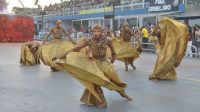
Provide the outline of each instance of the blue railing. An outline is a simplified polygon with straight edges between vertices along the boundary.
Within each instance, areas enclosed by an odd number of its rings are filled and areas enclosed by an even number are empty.
[[[87,10],[71,11],[64,11],[54,12],[54,14],[49,14],[44,16],[44,20],[45,19],[56,17],[72,16],[84,15],[91,14],[104,13],[108,13],[113,11],[112,7],[110,6],[104,6],[103,8],[91,9]],[[146,8],[147,6],[147,4],[145,3],[136,3],[138,4],[134,4],[119,6],[115,6],[115,12],[120,12],[129,10],[142,9]],[[41,14],[40,16],[34,16],[34,20],[41,20],[42,18]]]

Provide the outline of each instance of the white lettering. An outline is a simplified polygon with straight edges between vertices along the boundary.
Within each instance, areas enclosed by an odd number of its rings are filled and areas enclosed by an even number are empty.
[[[155,0],[155,4],[157,4],[162,5],[160,4],[165,4],[165,0]]]
[[[166,11],[170,11],[172,6],[170,5],[162,5],[164,6],[159,6],[149,7],[148,10],[149,12],[153,12]]]

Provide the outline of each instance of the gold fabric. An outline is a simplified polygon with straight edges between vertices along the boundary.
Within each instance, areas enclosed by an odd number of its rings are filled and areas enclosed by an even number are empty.
[[[21,47],[20,62],[20,64],[29,66],[32,65],[40,64],[40,55],[41,51],[40,53],[41,50],[39,46],[33,51],[31,51],[31,49],[28,45],[28,43],[23,43]]]
[[[52,58],[64,53],[69,50],[73,48],[74,48],[74,46],[71,42],[67,41],[62,41],[58,39],[54,39],[52,42],[45,44],[41,46],[41,59],[44,64],[48,66],[53,67],[57,69],[59,68],[52,62]]]
[[[122,83],[117,74],[113,65],[107,60],[90,59],[88,55],[86,53],[80,52],[73,52],[69,54],[68,55],[66,59],[67,60],[60,60],[57,64],[60,66],[58,67],[64,68],[64,71],[69,73],[83,85],[86,89],[82,97],[81,96],[81,101],[89,105],[96,105],[98,101],[99,102],[102,102],[102,98],[101,97],[103,94],[104,93],[100,94],[95,90],[95,85],[102,86],[107,88],[111,90],[122,91],[122,93],[124,92],[124,88],[117,85],[122,84]]]
[[[151,36],[149,37],[150,41],[151,41],[155,44],[154,45],[156,51],[156,54],[158,54],[160,46],[159,45],[158,37],[156,36]]]
[[[153,73],[150,77],[150,79],[173,80],[174,80],[177,78],[177,74],[175,70],[175,69],[180,63],[185,53],[186,48],[189,35],[189,31],[187,26],[179,22],[169,18],[163,17],[156,27],[159,28],[160,28],[160,32],[159,43],[160,46],[156,63],[154,69]]]
[[[115,39],[113,39],[112,42],[113,45],[116,53],[116,59],[120,61],[125,62],[124,58],[132,58],[132,61],[137,60],[135,59],[139,58],[140,53],[137,51],[137,48],[134,48],[131,42],[126,42],[121,40]],[[111,54],[109,49],[108,51],[107,49],[108,54],[107,52],[108,55],[107,56],[108,58],[112,57],[109,55]]]

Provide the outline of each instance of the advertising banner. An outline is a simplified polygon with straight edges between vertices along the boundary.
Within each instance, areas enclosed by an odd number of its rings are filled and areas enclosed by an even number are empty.
[[[163,12],[178,11],[179,9],[179,5],[180,5],[182,0],[145,0],[146,4],[147,2],[148,8],[148,12]]]
[[[10,15],[6,15],[6,14],[4,15],[0,15],[0,42],[24,42],[29,40],[29,41],[33,40],[34,36],[34,22],[32,17],[24,16]]]

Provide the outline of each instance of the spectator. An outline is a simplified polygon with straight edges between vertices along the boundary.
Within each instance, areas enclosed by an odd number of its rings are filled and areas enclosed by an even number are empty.
[[[189,57],[192,58],[192,30],[190,26],[189,27],[189,36],[187,48],[187,52]]]
[[[200,31],[199,27],[197,27],[195,32],[195,36],[197,43],[196,48],[197,46],[197,50],[200,46]]]
[[[148,29],[147,31],[148,27],[146,26],[142,28],[142,35],[143,39],[142,37],[143,47],[145,49],[147,49],[148,38],[149,34]]]

